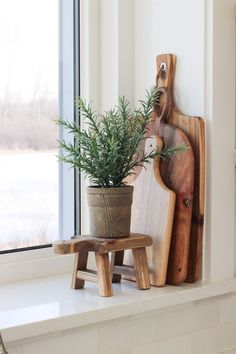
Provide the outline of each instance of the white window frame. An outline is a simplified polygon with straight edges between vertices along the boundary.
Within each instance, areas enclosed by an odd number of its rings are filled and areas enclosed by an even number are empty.
[[[204,83],[207,150],[206,172],[207,176],[206,201],[206,216],[204,245],[203,279],[211,281],[223,279],[232,278],[236,276],[235,261],[235,246],[236,242],[235,231],[235,185],[234,158],[235,136],[235,84],[236,80],[235,71],[236,67],[235,46],[235,34],[236,0],[207,0],[205,3],[205,78]]]
[[[74,5],[79,1],[71,0],[59,0],[59,63],[59,114],[60,118],[73,122],[75,118],[74,106],[75,94],[75,31],[74,26],[76,6]],[[59,163],[59,238],[62,239],[68,238],[74,234],[75,230],[75,175],[74,170],[70,168],[67,164]],[[72,139],[65,130],[60,129],[60,139],[64,139],[68,141],[72,141]]]

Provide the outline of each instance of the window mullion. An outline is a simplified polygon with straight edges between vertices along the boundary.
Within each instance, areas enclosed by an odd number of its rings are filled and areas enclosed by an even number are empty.
[[[70,121],[74,121],[74,99],[75,95],[74,80],[75,75],[74,60],[74,0],[59,0],[59,114],[60,118]],[[59,225],[60,239],[68,238],[74,234],[75,228],[75,215],[74,170],[69,168],[69,166],[61,163],[59,163]],[[60,131],[60,139],[68,140],[72,138],[62,129]]]

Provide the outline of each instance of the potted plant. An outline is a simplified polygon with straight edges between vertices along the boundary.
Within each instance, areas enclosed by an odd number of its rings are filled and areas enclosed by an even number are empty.
[[[74,137],[74,144],[60,140],[59,144],[63,154],[58,158],[63,162],[68,163],[73,167],[78,168],[80,172],[84,172],[91,183],[91,186],[87,187],[89,211],[90,215],[90,232],[91,236],[109,238],[125,237],[130,235],[131,204],[132,204],[133,186],[126,185],[125,178],[134,173],[134,167],[141,166],[158,156],[165,157],[170,157],[180,151],[185,151],[185,146],[170,147],[166,147],[161,151],[153,151],[145,155],[142,142],[148,134],[148,125],[151,119],[153,106],[157,99],[157,94],[155,88],[147,92],[145,100],[140,100],[140,108],[133,111],[130,110],[128,101],[124,97],[119,98],[118,106],[100,115],[92,110],[91,104],[87,105],[84,100],[78,98],[77,105],[80,115],[84,118],[87,124],[87,129],[80,129],[76,124],[63,120],[59,120],[58,123],[68,130]]]

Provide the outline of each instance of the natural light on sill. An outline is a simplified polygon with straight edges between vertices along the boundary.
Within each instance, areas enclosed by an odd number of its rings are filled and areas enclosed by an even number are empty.
[[[113,284],[114,296],[107,298],[99,297],[97,285],[87,282],[84,290],[70,290],[71,274],[66,274],[8,284],[0,286],[0,328],[5,342],[10,342],[59,331],[105,321],[126,316],[141,315],[153,311],[166,310],[173,306],[188,304],[194,301],[200,300],[229,293],[236,290],[236,278],[216,282],[206,283],[184,284],[178,287],[168,286],[161,288],[152,287],[150,290],[137,290],[135,283],[124,281],[120,284]]]

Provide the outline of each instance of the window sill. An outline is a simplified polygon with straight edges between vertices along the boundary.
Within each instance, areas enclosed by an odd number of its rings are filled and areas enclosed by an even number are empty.
[[[168,308],[170,307],[225,294],[236,291],[236,278],[229,279],[210,283],[184,284],[178,287],[168,286],[161,288],[152,288],[146,291],[137,290],[135,283],[122,281],[122,284],[113,284],[114,296],[109,298],[103,298],[98,296],[98,292],[97,285],[87,282],[84,290],[77,290],[75,291],[70,289],[70,274],[54,276],[21,282],[8,284],[0,286],[0,328],[5,342],[21,341],[31,337],[39,336],[54,332],[60,331],[123,317],[137,315],[152,311]]]
[[[48,248],[28,251],[23,251],[15,253],[2,254],[0,258],[0,284],[13,283],[33,279],[44,277],[52,276],[70,272],[73,267],[74,255],[65,255],[63,258],[59,255],[54,254],[52,247]]]

